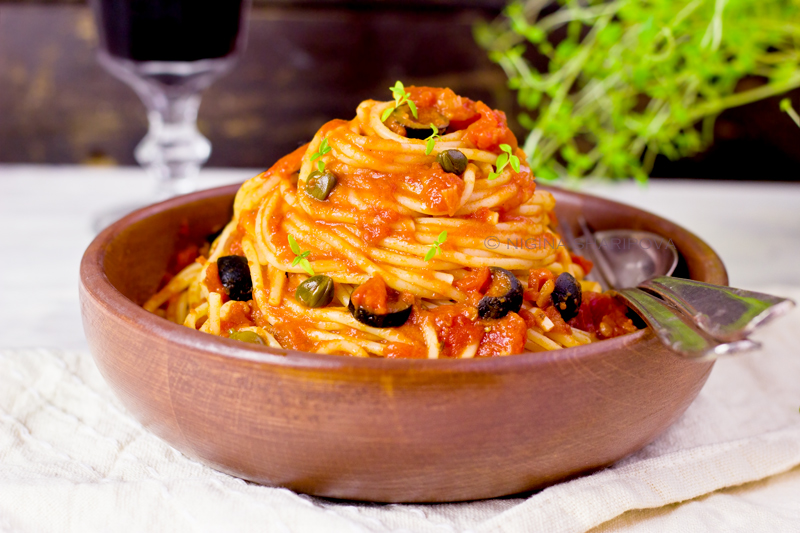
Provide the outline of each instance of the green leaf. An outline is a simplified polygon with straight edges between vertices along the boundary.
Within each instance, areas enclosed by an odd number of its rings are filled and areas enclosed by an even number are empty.
[[[424,260],[427,262],[431,260],[438,253],[440,253],[440,250],[437,245],[433,245],[427,252],[425,256],[424,255]]]
[[[391,107],[390,107],[385,110],[384,111],[381,116],[381,122],[385,122],[395,108]]]
[[[515,172],[519,173],[520,171],[520,161],[518,157],[516,156],[511,156],[510,159],[510,163]]]
[[[313,161],[325,154],[331,151],[331,149],[328,143],[327,136],[321,142],[317,151],[311,156],[310,161],[314,162]]]
[[[792,108],[792,104],[790,99],[788,98],[785,98],[781,99],[779,104],[780,108],[780,110],[784,112],[788,112],[788,110]]]
[[[293,236],[292,235],[288,235],[288,241],[291,249],[293,253],[297,254],[295,255],[300,255],[302,252],[297,242]]]
[[[508,162],[508,154],[504,152],[505,153],[503,153],[497,157],[495,164],[497,171],[499,172],[505,167]]]
[[[436,240],[436,243],[440,245],[444,243],[446,241],[447,237],[447,231],[442,231],[438,236]]]
[[[321,141],[320,146],[318,152],[323,155],[328,153],[331,149],[328,142],[327,137]]]
[[[410,100],[407,100],[407,103],[415,119],[417,119],[418,118],[418,114],[416,106],[414,102]]]
[[[324,161],[320,160],[318,163],[318,169],[320,173],[324,172],[325,166],[325,165]]]
[[[302,269],[311,276],[312,276],[316,275],[308,260],[304,258],[301,258],[299,262]]]
[[[440,137],[437,129],[434,124],[429,124],[433,131],[431,135],[425,139],[427,141],[425,153],[426,155],[430,155],[435,145],[436,139]]]
[[[489,179],[490,181],[498,178],[500,174],[495,172],[490,172],[490,173],[487,177],[488,181]]]
[[[404,87],[401,81],[397,80],[394,86],[390,88],[394,98],[397,100],[401,99],[405,93]]]

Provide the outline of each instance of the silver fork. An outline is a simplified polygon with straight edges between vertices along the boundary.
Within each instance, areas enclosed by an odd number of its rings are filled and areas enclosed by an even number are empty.
[[[761,347],[759,343],[745,338],[728,341],[719,341],[700,329],[683,315],[679,308],[638,288],[616,288],[608,280],[617,278],[611,275],[603,275],[604,268],[607,273],[610,268],[601,251],[588,244],[584,249],[595,264],[600,275],[594,277],[604,290],[612,290],[622,298],[651,328],[662,343],[681,356],[697,360],[706,360],[713,359],[721,355],[736,353],[755,349]],[[577,250],[577,242],[569,226],[561,222],[564,218],[559,217],[559,231],[571,250]],[[578,220],[586,243],[593,242],[593,235],[582,216]]]

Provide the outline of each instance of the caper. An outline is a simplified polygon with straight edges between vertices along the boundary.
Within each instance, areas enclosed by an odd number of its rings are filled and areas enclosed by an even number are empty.
[[[468,164],[468,158],[461,151],[454,149],[451,149],[440,152],[437,156],[437,161],[445,172],[461,175],[465,171]]]
[[[259,335],[254,332],[250,331],[231,331],[229,334],[229,338],[235,340],[256,344],[267,345],[264,341]]]
[[[323,201],[327,199],[337,182],[336,176],[330,172],[325,172],[313,171],[309,176],[307,180],[305,189],[307,194],[318,200]]]
[[[314,308],[326,306],[332,301],[334,293],[334,282],[330,277],[323,275],[315,275],[302,282],[297,288],[295,292],[295,296],[298,301],[307,307]]]

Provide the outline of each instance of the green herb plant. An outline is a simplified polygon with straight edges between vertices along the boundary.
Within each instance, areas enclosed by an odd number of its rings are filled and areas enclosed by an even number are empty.
[[[512,154],[512,150],[509,144],[502,144],[499,146],[503,153],[498,156],[495,163],[496,170],[488,175],[487,180],[493,180],[499,177],[499,176],[509,163],[516,173],[520,171],[520,162],[518,157]]]
[[[426,143],[425,155],[430,155],[432,152],[436,142],[440,137],[438,128],[436,128],[434,124],[429,124],[433,131],[431,135],[425,139]]]
[[[396,109],[402,105],[407,104],[416,120],[418,118],[418,114],[416,106],[414,102],[410,100],[410,94],[406,92],[403,83],[397,80],[395,86],[390,88],[395,101],[394,107],[387,108],[381,115],[381,121],[385,122],[394,109]]]
[[[788,114],[790,118],[794,121],[797,126],[800,127],[800,117],[793,107],[789,98],[785,98],[780,101],[780,110]]]
[[[312,162],[326,154],[332,150],[328,143],[327,138],[324,138],[321,142],[317,151],[312,155],[310,159]],[[321,159],[318,162],[318,168],[319,172],[323,173],[325,168],[325,164]]]
[[[441,254],[441,245],[446,241],[447,237],[447,231],[442,231],[438,236],[436,240],[431,247],[424,256],[424,260],[427,262],[434,258],[436,255]]]
[[[303,251],[295,239],[292,235],[288,235],[288,240],[291,250],[296,256],[291,265],[293,267],[299,264],[302,269],[310,276],[314,276],[316,274],[307,258],[310,254],[310,250]]]
[[[536,175],[546,179],[561,176],[581,177],[589,175],[646,180],[658,154],[674,159],[694,154],[711,145],[714,120],[723,110],[784,93],[800,85],[800,1],[776,0],[557,0],[557,9],[542,13],[551,0],[513,0],[496,21],[475,26],[475,38],[504,70],[524,112],[519,117],[520,124],[530,131],[523,146]]]

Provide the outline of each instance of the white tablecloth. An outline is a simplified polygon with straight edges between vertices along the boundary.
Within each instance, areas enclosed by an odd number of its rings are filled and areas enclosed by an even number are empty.
[[[243,482],[188,460],[142,428],[113,397],[87,354],[77,302],[78,262],[92,236],[91,215],[116,204],[145,200],[151,185],[137,169],[111,169],[0,166],[0,325],[0,531],[180,530],[357,531],[618,531],[800,531],[800,310],[758,334],[765,350],[719,362],[696,402],[670,430],[642,451],[599,473],[546,489],[530,497],[444,505],[378,505],[331,502]],[[718,251],[728,266],[732,285],[763,289],[800,299],[800,189],[799,185],[669,182],[659,181],[644,189],[632,184],[588,186],[592,192],[644,207],[690,228]],[[244,180],[254,171],[205,171],[204,185]]]

